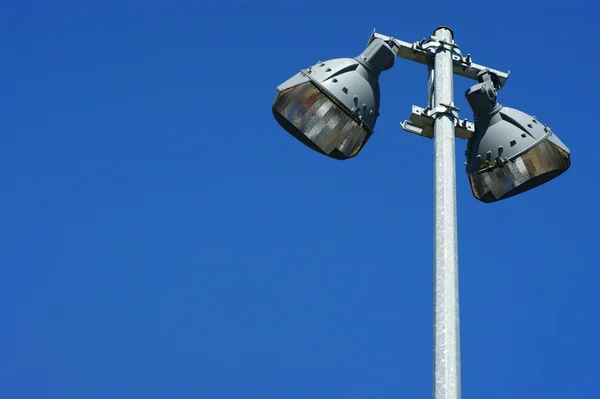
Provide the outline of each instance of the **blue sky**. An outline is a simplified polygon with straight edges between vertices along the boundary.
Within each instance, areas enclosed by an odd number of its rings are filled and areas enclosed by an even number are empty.
[[[276,85],[318,60],[359,55],[372,30],[412,42],[427,36],[439,25],[450,25],[463,52],[472,54],[474,62],[513,72],[498,101],[534,115],[553,129],[573,153],[570,171],[537,190],[491,205],[473,199],[462,164],[466,142],[457,142],[457,157],[463,396],[467,398],[592,398],[597,391],[599,347],[598,169],[599,133],[587,126],[597,107],[599,57],[594,33],[600,6],[591,0],[541,6],[534,2],[439,2],[432,5],[379,2],[377,10],[353,2],[106,1],[12,1],[5,4],[0,26],[1,131],[2,195],[0,201],[0,397],[8,399],[51,398],[262,398],[422,398],[431,396],[433,142],[401,131],[398,123],[408,117],[412,104],[426,106],[426,67],[401,60],[381,76],[382,104],[375,134],[358,158],[343,162],[328,159],[302,146],[278,126],[270,113]],[[455,100],[464,117],[472,118],[463,94],[472,82],[457,77]]]

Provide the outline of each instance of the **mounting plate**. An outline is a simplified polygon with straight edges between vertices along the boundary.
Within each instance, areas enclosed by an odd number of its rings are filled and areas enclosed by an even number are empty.
[[[434,137],[433,128],[435,117],[430,110],[413,105],[410,119],[400,123],[401,126],[405,131],[425,137],[432,139]],[[474,123],[463,120],[459,120],[455,116],[454,120],[455,128],[455,137],[463,139],[469,139],[474,135],[475,131]]]

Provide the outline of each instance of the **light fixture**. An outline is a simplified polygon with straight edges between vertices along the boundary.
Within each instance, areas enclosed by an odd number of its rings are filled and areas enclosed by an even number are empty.
[[[473,111],[475,120],[475,134],[467,143],[467,169],[473,196],[483,202],[490,203],[511,197],[529,190],[557,177],[570,167],[570,151],[558,138],[549,127],[545,126],[534,117],[515,109],[504,107],[497,102],[497,82],[494,74],[484,70],[479,76],[479,83],[471,87],[465,94]]]
[[[379,109],[380,93],[378,78],[382,71],[391,68],[394,62],[396,55],[390,44],[378,39],[372,41],[365,51],[359,57],[337,59],[321,62],[300,72],[276,88],[277,94],[272,110],[275,118],[286,131],[312,149],[333,158],[343,160],[356,156],[363,147],[373,132]]]
[[[272,111],[279,124],[292,135],[315,151],[337,159],[347,159],[357,155],[373,132],[379,109],[379,74],[393,65],[395,56],[428,66],[427,108],[413,106],[410,119],[400,124],[408,132],[433,139],[434,177],[433,181],[434,211],[433,307],[434,311],[433,399],[457,399],[461,397],[458,256],[455,157],[455,138],[468,138],[467,170],[474,197],[484,202],[495,202],[521,193],[547,182],[566,171],[570,165],[570,152],[549,128],[530,115],[498,104],[496,90],[504,86],[510,74],[475,63],[470,54],[463,55],[450,28],[441,26],[430,37],[411,43],[373,32],[368,47],[359,57],[339,59],[319,63],[297,74],[279,86]],[[454,74],[480,82],[467,91],[466,96],[475,116],[475,126],[466,120],[458,120],[458,109],[454,103]]]

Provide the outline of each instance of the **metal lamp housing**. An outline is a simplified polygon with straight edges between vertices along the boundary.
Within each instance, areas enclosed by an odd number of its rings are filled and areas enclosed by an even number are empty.
[[[524,192],[550,181],[565,172],[570,166],[570,151],[558,138],[551,129],[541,123],[534,117],[513,108],[504,107],[496,102],[496,93],[489,81],[485,81],[468,89],[466,95],[475,115],[475,134],[467,143],[467,170],[473,195],[480,201],[488,203],[505,199]]]
[[[395,58],[395,54],[388,44],[379,39],[372,42],[369,46],[359,57],[335,59],[319,63],[297,74],[277,87],[277,94],[272,108],[275,119],[286,131],[313,150],[333,158],[341,160],[351,158],[357,155],[371,136],[379,113],[380,91],[378,80],[379,74],[393,65]]]

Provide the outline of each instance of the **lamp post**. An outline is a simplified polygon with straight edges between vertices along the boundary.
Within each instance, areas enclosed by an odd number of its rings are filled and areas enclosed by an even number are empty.
[[[277,121],[289,133],[310,148],[334,159],[343,160],[357,156],[372,134],[379,111],[380,96],[378,78],[381,72],[392,67],[397,56],[428,66],[428,106],[424,108],[413,105],[410,118],[400,124],[405,131],[434,139],[434,368],[433,399],[461,399],[459,304],[455,156],[455,137],[468,140],[466,169],[474,198],[487,203],[502,200],[527,191],[557,177],[570,167],[570,151],[551,130],[533,117],[515,109],[504,107],[497,102],[497,92],[507,81],[509,74],[474,63],[469,55],[463,56],[455,42],[452,29],[439,26],[428,40],[409,43],[373,32],[365,50],[359,57],[336,59],[318,63],[300,72],[279,86],[272,110]],[[479,81],[465,93],[474,114],[475,124],[459,118],[453,99],[453,74]]]
[[[460,399],[460,348],[457,231],[454,121],[453,108],[453,81],[452,48],[442,43],[437,49],[433,61],[433,109],[438,110],[434,117],[434,227],[435,231],[434,240],[434,398],[439,399]],[[453,43],[453,33],[447,28],[437,28],[433,35],[443,43]]]

